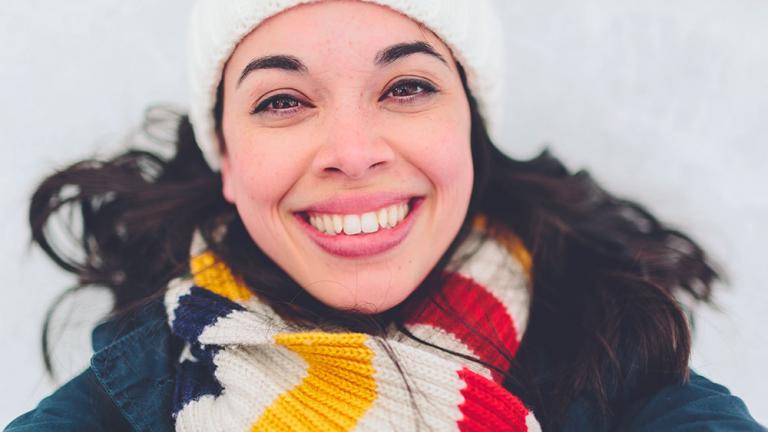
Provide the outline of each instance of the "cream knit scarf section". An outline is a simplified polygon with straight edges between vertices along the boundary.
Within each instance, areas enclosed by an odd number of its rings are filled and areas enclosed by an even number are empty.
[[[173,333],[187,342],[177,366],[173,414],[176,431],[402,431],[421,430],[444,431],[540,431],[539,424],[530,410],[519,399],[501,386],[504,377],[495,370],[419,342],[392,327],[385,337],[342,331],[326,332],[287,323],[255,295],[210,251],[196,234],[189,274],[170,282],[165,299],[169,325]],[[492,235],[484,236],[477,230],[461,245],[457,257],[468,250],[478,251],[460,265],[449,266],[446,282],[434,300],[426,299],[404,323],[411,334],[433,345],[476,358],[502,371],[507,369],[522,337],[528,316],[530,255],[512,233],[487,230],[481,220],[479,227]]]

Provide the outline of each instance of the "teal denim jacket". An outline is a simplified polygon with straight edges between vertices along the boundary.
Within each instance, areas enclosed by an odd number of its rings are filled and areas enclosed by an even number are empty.
[[[171,416],[171,401],[174,390],[175,363],[181,348],[180,342],[170,334],[162,304],[154,303],[147,306],[133,318],[109,321],[97,327],[93,334],[94,354],[89,368],[45,399],[33,410],[19,417],[6,427],[6,432],[51,431],[61,432],[72,431],[173,431]],[[665,387],[651,397],[637,403],[614,430],[632,431],[768,431],[754,420],[742,400],[730,394],[729,390],[692,372],[689,383]],[[568,410],[562,431],[569,432],[598,430],[592,420],[592,410],[584,400],[576,400]]]

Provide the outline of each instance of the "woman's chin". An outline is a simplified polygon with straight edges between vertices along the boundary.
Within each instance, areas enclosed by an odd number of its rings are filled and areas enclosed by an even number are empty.
[[[324,304],[334,309],[363,314],[373,314],[385,312],[399,304],[413,292],[416,287],[411,287],[403,282],[398,285],[393,284],[369,283],[358,281],[349,284],[329,281],[322,281],[310,285],[305,288],[308,293]]]

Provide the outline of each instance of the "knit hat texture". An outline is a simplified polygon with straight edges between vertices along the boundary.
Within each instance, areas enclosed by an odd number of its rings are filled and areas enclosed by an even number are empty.
[[[319,0],[200,0],[195,4],[190,18],[188,37],[188,75],[190,87],[190,119],[198,145],[210,167],[219,170],[219,146],[213,111],[224,66],[239,42],[266,19],[292,7]],[[388,7],[405,15],[429,28],[452,50],[455,58],[465,68],[469,89],[478,102],[478,106],[492,140],[498,138],[503,113],[504,53],[502,28],[493,0],[360,0]]]

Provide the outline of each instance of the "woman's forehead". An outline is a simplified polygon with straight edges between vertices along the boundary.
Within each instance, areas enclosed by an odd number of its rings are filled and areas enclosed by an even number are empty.
[[[366,2],[354,1],[326,1],[301,5],[286,10],[264,21],[240,42],[230,58],[228,65],[241,69],[256,56],[273,55],[291,55],[299,58],[308,65],[331,61],[338,62],[347,62],[351,65],[362,64],[374,64],[377,56],[382,54],[386,48],[399,44],[422,42],[429,46],[441,57],[447,60],[453,58],[447,46],[427,28],[412,19],[384,6]]]

